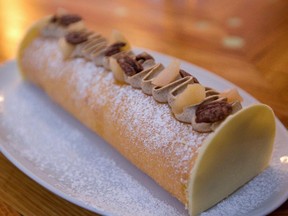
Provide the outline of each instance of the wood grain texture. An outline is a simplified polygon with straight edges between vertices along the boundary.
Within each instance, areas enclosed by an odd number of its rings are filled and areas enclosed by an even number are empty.
[[[237,0],[233,1],[227,0],[214,1],[210,0],[172,0],[154,1],[150,0],[144,1],[114,0],[109,1],[99,0],[86,0],[78,1],[60,0],[56,1],[34,0],[0,0],[0,63],[15,58],[16,48],[21,37],[32,22],[44,16],[55,12],[58,7],[65,8],[70,11],[82,15],[86,21],[87,25],[107,36],[111,33],[111,29],[115,28],[125,33],[133,45],[158,51],[190,62],[205,68],[231,81],[251,94],[260,101],[271,106],[282,123],[288,128],[288,114],[287,110],[288,96],[288,1],[280,0]],[[0,199],[24,215],[57,215],[65,213],[71,215],[95,215],[55,196],[23,174],[1,155],[0,160]],[[276,216],[288,215],[288,201],[270,215]],[[0,208],[0,215],[4,215],[5,209]]]
[[[3,216],[20,216],[20,214],[15,210],[11,207],[7,205],[7,204],[2,201],[0,201],[0,214]]]
[[[44,215],[63,215],[86,216],[96,216],[97,214],[92,213],[77,206],[72,204],[65,200],[55,195],[43,187],[36,183],[19,170],[13,165],[0,153],[0,162],[1,166],[0,179],[0,201],[8,203],[12,207],[18,212],[24,215],[35,215],[39,216]],[[3,212],[1,207],[0,210],[0,215],[2,216],[6,210],[5,208]]]

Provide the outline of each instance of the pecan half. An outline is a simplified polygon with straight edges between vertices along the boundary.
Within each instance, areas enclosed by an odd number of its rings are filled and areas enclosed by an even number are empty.
[[[70,24],[78,22],[82,20],[82,17],[78,16],[80,15],[70,14],[66,14],[68,15],[64,15],[58,18],[58,21],[60,25],[65,26],[65,27],[70,25]]]
[[[120,66],[123,70],[127,76],[132,76],[142,71],[143,69],[142,65],[132,58],[127,55],[122,57],[121,57],[117,59],[117,61]]]
[[[58,20],[57,16],[55,14],[52,18],[51,16],[50,22],[52,23],[56,23]]]
[[[179,73],[182,78],[189,76],[193,77],[193,82],[195,83],[199,83],[199,81],[193,76],[189,73],[182,69],[180,69]]]
[[[145,52],[143,52],[141,53],[135,56],[137,57],[135,58],[137,62],[138,61],[140,63],[146,62],[145,61],[150,59],[154,60],[154,58],[152,56]]]
[[[69,33],[65,36],[66,41],[71,44],[74,45],[76,45],[84,42],[88,40],[88,35],[90,35],[84,32],[71,32]]]
[[[195,118],[196,123],[212,123],[217,122],[223,120],[229,115],[232,113],[232,106],[226,102],[224,101],[215,101],[217,102],[212,102],[207,104],[199,105],[197,109],[196,110],[196,120]]]
[[[118,42],[116,43],[115,43],[107,47],[104,53],[104,55],[108,57],[118,53],[122,50],[120,49],[126,45],[126,43],[122,42]]]

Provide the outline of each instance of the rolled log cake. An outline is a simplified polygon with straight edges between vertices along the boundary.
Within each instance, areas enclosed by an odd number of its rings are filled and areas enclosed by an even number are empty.
[[[111,41],[94,32],[87,29],[79,16],[61,12],[53,16],[47,17],[34,24],[27,32],[22,41],[18,54],[18,64],[24,78],[40,87],[57,103],[90,129],[95,132],[115,148],[126,158],[184,204],[188,209],[190,215],[197,215],[211,207],[232,193],[261,172],[268,166],[273,147],[275,132],[275,122],[273,112],[267,105],[257,104],[241,109],[241,97],[235,89],[222,93],[203,85],[188,72],[181,69],[179,60],[173,60],[169,65],[165,67],[148,53],[134,54],[128,42],[122,34],[118,32],[114,33]]]

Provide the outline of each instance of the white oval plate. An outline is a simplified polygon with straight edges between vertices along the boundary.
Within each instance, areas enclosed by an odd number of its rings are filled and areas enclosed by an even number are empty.
[[[183,205],[160,187],[149,177],[137,169],[105,142],[56,105],[38,88],[22,80],[17,69],[16,62],[12,61],[0,67],[0,145],[1,151],[10,161],[31,178],[54,193],[75,204],[100,214],[128,216],[133,215],[153,215],[161,216],[188,215],[187,211]],[[284,126],[277,119],[277,131],[275,147],[270,167],[226,199],[202,214],[206,216],[214,215],[265,215],[272,211],[282,204],[288,198],[288,135]],[[205,85],[220,90],[231,88],[233,84],[205,70],[186,62],[182,62],[182,68],[192,73]],[[171,58],[157,52],[149,51],[159,63],[167,64]],[[244,91],[238,88],[244,99],[244,106],[258,101]]]

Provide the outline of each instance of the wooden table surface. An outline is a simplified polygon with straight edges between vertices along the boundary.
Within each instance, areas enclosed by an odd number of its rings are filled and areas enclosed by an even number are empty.
[[[84,17],[88,26],[108,36],[112,29],[116,28],[126,34],[133,45],[159,51],[183,59],[210,70],[241,87],[262,102],[271,106],[282,123],[288,127],[288,1],[284,0],[221,0],[217,1],[207,0],[188,0],[136,1],[122,0],[116,1],[94,0],[71,1],[67,0],[0,0],[0,63],[14,58],[17,45],[26,28],[34,21],[45,15],[54,13],[59,6],[74,13],[78,13]],[[33,181],[15,167],[0,152],[0,215],[96,215],[70,203],[58,197]],[[270,215],[274,216],[288,215],[288,201]]]

